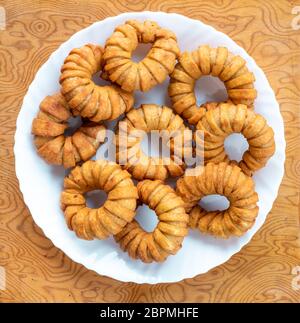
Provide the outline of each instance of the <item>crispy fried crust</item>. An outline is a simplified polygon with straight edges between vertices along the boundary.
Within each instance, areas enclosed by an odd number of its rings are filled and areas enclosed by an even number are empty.
[[[133,95],[124,91],[117,86],[100,86],[95,84],[92,79],[93,75],[102,69],[102,63],[103,49],[99,46],[88,44],[80,48],[76,48],[71,51],[65,60],[61,70],[60,82],[61,86],[61,91],[71,108],[84,117],[96,122],[104,120],[112,120],[118,118],[121,114],[130,110],[133,106],[134,100]]]
[[[116,136],[117,158],[118,162],[124,166],[132,175],[136,180],[153,179],[164,180],[169,177],[175,177],[180,176],[184,173],[185,165],[183,159],[191,156],[192,152],[192,137],[191,133],[185,125],[181,117],[173,113],[172,109],[165,106],[161,106],[152,104],[146,104],[137,109],[134,109],[127,113],[125,118],[119,124]],[[145,132],[149,132],[154,130],[163,131],[159,133],[164,143],[170,150],[170,157],[150,157],[145,154],[140,147],[141,142],[143,138],[140,132],[141,130]]]
[[[199,171],[199,173],[192,176],[183,176],[177,182],[176,193],[182,198],[185,203],[185,208],[189,215],[189,226],[194,229],[198,229],[200,232],[210,234],[220,238],[227,238],[231,236],[240,236],[250,229],[254,223],[258,212],[258,205],[257,207],[258,196],[255,191],[254,182],[251,177],[244,174],[238,166],[233,166],[226,163],[221,163],[217,164],[209,163]],[[198,205],[199,200],[203,197],[212,194],[217,194],[224,195],[229,200],[230,204],[229,208],[223,211],[217,211],[209,212],[205,210]]]
[[[155,262],[162,262],[170,255],[174,255],[181,247],[182,242],[184,238],[188,233],[188,216],[185,211],[183,201],[174,191],[170,186],[164,184],[158,180],[153,181],[149,180],[145,180],[138,183],[138,190],[139,200],[143,203],[147,205],[156,212],[159,221],[153,232],[149,233],[142,229],[138,222],[134,220],[130,223],[126,225],[124,229],[114,237],[116,241],[120,246],[122,250],[128,252],[129,256],[134,259],[139,259],[146,263]]]
[[[204,133],[204,143],[199,140],[196,152],[199,156],[204,151],[204,159],[205,163],[212,162],[216,163],[221,162],[231,162],[224,148],[224,141],[226,137],[233,133],[242,133],[247,140],[249,145],[248,150],[244,153],[242,159],[238,164],[243,171],[250,176],[257,170],[265,166],[270,157],[274,154],[275,150],[274,132],[267,123],[264,117],[247,108],[246,106],[241,104],[237,105],[225,103],[220,103],[213,108],[209,109],[197,124],[196,129]]]
[[[64,190],[61,195],[61,207],[64,212],[66,222],[67,222],[69,229],[74,231],[79,238],[90,240],[96,238],[101,239],[105,239],[110,235],[119,233],[124,227],[124,226],[132,221],[135,215],[136,203],[138,196],[137,189],[130,177],[130,174],[115,163],[101,160],[95,161],[87,161],[81,167],[77,166],[71,172],[64,180]],[[107,199],[102,207],[96,209],[92,209],[87,207],[84,193],[97,189],[104,190],[107,194]]]
[[[104,69],[107,73],[111,81],[119,84],[122,89],[130,92],[136,90],[147,91],[156,85],[163,82],[174,69],[179,52],[175,34],[169,30],[161,28],[153,21],[148,21],[140,22],[135,20],[131,20],[117,27],[112,35],[106,42],[104,53],[105,64]],[[136,48],[139,43],[153,43],[152,48],[144,59],[138,63],[131,61],[132,53]]]
[[[50,96],[48,96],[40,103],[39,111],[32,123],[32,132],[35,136],[35,143],[38,154],[50,164],[62,165],[66,168],[74,167],[79,162],[87,160],[95,154],[101,142],[105,141],[104,140],[106,128],[102,125],[96,124],[92,122],[83,122],[82,126],[71,136],[67,137],[63,134],[68,127],[67,121],[72,115],[68,105],[63,96],[59,93]]]
[[[196,80],[206,75],[211,75],[219,78],[224,84],[227,90],[229,100],[236,104],[245,104],[251,107],[257,95],[254,85],[255,77],[247,68],[245,60],[241,57],[237,55],[236,56],[229,52],[227,48],[222,47],[212,48],[207,45],[203,45],[193,52],[185,52],[180,56],[179,61],[176,65],[171,77],[168,91],[172,101],[174,110],[186,119],[192,124],[197,124],[205,112],[202,108],[197,106],[194,90]]]

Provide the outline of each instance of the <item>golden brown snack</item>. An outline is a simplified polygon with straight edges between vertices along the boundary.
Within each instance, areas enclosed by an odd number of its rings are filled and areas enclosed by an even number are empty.
[[[238,166],[234,166],[223,163],[215,164],[209,163],[196,176],[183,176],[177,182],[176,192],[185,202],[185,208],[189,215],[189,226],[200,230],[201,232],[210,234],[222,238],[227,238],[231,236],[240,236],[250,229],[254,223],[258,212],[258,205],[257,207],[258,196],[255,190],[252,178],[244,174]],[[217,211],[209,212],[197,205],[200,199],[207,195],[216,194],[224,195],[229,200],[230,204],[229,208],[223,211]]]
[[[124,229],[114,237],[123,251],[127,251],[130,257],[134,259],[139,259],[146,263],[154,262],[162,262],[170,255],[174,255],[181,247],[182,242],[184,238],[188,233],[188,216],[185,211],[183,201],[170,186],[164,184],[158,180],[153,181],[149,180],[144,180],[137,185],[140,202],[147,204],[150,208],[154,210],[158,217],[159,221],[153,232],[147,232],[141,228],[138,222],[134,220],[126,225]]]
[[[248,150],[244,153],[242,159],[238,164],[245,173],[250,176],[257,170],[264,167],[270,157],[274,154],[275,150],[274,132],[268,125],[264,117],[247,108],[247,106],[241,104],[237,105],[225,103],[220,103],[214,108],[210,108],[198,123],[195,129],[200,130],[199,136],[203,130],[204,136],[204,143],[198,139],[198,146],[195,151],[198,155],[202,154],[202,149],[204,149],[204,159],[205,163],[212,162],[216,163],[223,162],[229,163],[230,160],[226,153],[224,146],[224,141],[226,137],[233,133],[241,133],[247,139],[249,146]]]
[[[133,106],[134,99],[132,94],[124,91],[117,86],[100,86],[95,84],[92,79],[93,75],[102,69],[102,65],[103,49],[99,46],[88,44],[80,48],[76,48],[71,51],[65,60],[61,70],[60,82],[61,86],[61,91],[71,108],[84,117],[96,122],[104,120],[112,120],[118,117],[123,113],[129,111]]]
[[[180,52],[177,44],[177,40],[175,35],[172,31],[159,27],[157,23],[147,20],[143,22],[133,20],[129,20],[124,24],[117,27],[111,37],[106,41],[104,55],[105,64],[104,69],[107,73],[110,80],[119,84],[125,90],[130,92],[136,90],[147,91],[156,85],[163,82],[173,70],[176,63],[176,59]],[[153,43],[152,48],[144,59],[137,63],[132,61],[132,53],[138,45],[138,43]]]
[[[35,136],[35,143],[38,154],[50,164],[63,165],[65,168],[74,167],[78,162],[87,160],[95,154],[100,144],[104,141],[106,130],[104,126],[90,122],[84,122],[80,128],[70,136],[65,136],[65,132],[68,127],[68,119],[72,116],[69,107],[64,98],[60,93],[58,93],[51,96],[46,96],[40,105],[38,114],[32,123],[32,132]]]
[[[110,235],[119,233],[123,229],[126,224],[131,222],[135,215],[136,203],[138,196],[137,189],[130,177],[130,174],[115,163],[104,160],[99,160],[95,161],[87,161],[81,167],[77,166],[71,172],[64,180],[64,190],[61,195],[61,207],[64,212],[66,222],[67,222],[69,229],[74,231],[79,238],[90,240],[96,238],[101,239],[105,239]],[[97,189],[104,190],[107,194],[107,199],[101,208],[95,209],[87,207],[84,193]]]
[[[185,166],[183,159],[192,155],[192,133],[184,124],[183,119],[179,116],[173,113],[172,109],[165,106],[160,106],[152,104],[146,104],[137,109],[134,109],[127,113],[125,118],[120,122],[116,137],[117,159],[119,163],[123,165],[132,175],[136,180],[149,179],[155,179],[164,180],[169,177],[181,176],[184,172]],[[158,130],[163,142],[170,150],[170,157],[150,157],[145,154],[140,147],[141,142],[144,134],[154,130]]]
[[[227,90],[229,100],[236,104],[245,104],[251,107],[257,94],[253,84],[255,80],[254,74],[247,69],[245,60],[241,57],[230,53],[227,48],[221,47],[215,48],[211,48],[207,45],[203,45],[193,52],[184,52],[180,57],[171,76],[171,80],[168,89],[175,111],[186,119],[191,124],[196,124],[205,112],[202,108],[197,106],[196,98],[194,92],[195,82],[204,75],[211,75],[217,77],[223,82]]]

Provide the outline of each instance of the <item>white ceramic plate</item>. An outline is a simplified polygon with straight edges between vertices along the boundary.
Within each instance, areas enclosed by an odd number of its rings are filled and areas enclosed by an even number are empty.
[[[98,273],[123,281],[147,283],[174,282],[206,272],[210,269],[226,261],[248,243],[257,230],[262,226],[276,198],[278,190],[284,171],[285,147],[283,120],[273,92],[264,74],[251,57],[240,47],[226,35],[203,23],[177,14],[170,14],[159,12],[142,12],[138,13],[127,13],[100,21],[78,32],[58,48],[38,71],[26,94],[18,117],[14,148],[16,161],[16,172],[24,199],[37,225],[41,227],[47,237],[73,260]],[[228,240],[218,240],[212,237],[201,235],[197,232],[190,232],[189,236],[184,240],[183,247],[175,256],[171,256],[162,264],[144,264],[139,261],[131,260],[127,255],[121,251],[112,238],[105,241],[84,241],[77,238],[74,233],[68,230],[59,206],[60,193],[65,172],[62,167],[55,167],[47,165],[36,153],[31,134],[31,123],[37,112],[40,101],[46,96],[59,90],[58,80],[62,63],[71,49],[81,46],[89,42],[104,45],[105,41],[117,25],[121,24],[129,19],[153,20],[176,33],[181,50],[192,50],[202,44],[208,44],[212,46],[226,46],[234,53],[242,56],[247,62],[249,69],[255,74],[256,80],[255,85],[258,92],[258,96],[255,102],[255,110],[264,116],[275,131],[276,153],[269,161],[266,167],[256,173],[254,177],[259,198],[259,214],[253,228],[240,238],[232,238]],[[136,107],[143,103],[170,104],[166,92],[168,81],[146,93],[136,93]],[[220,83],[213,79],[204,78],[200,83],[201,88],[199,101],[222,99],[224,91]],[[242,152],[244,145],[240,139],[236,137],[227,141],[226,145],[231,157]],[[137,215],[139,220],[143,217],[143,223],[149,221],[151,213],[144,208],[142,214]],[[208,205],[212,201],[206,201]]]

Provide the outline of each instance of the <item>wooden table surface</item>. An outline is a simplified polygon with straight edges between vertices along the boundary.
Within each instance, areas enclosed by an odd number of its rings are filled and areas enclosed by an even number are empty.
[[[221,1],[130,0],[124,1],[70,1],[68,5],[63,1],[0,0],[0,6],[6,10],[6,29],[0,32],[0,217],[0,264],[6,270],[6,290],[0,292],[0,302],[59,302],[146,302],[300,302],[300,291],[292,289],[293,268],[300,264],[299,221],[300,144],[299,134],[300,104],[300,30],[293,30],[291,23],[296,16],[291,11],[300,1],[273,0]],[[285,123],[285,136],[287,141],[285,175],[276,201],[265,223],[249,244],[227,262],[205,274],[173,284],[143,285],[124,283],[99,275],[70,260],[64,253],[57,249],[36,225],[22,199],[15,174],[13,148],[16,119],[24,96],[37,71],[55,49],[74,33],[96,21],[124,12],[144,10],[175,12],[202,21],[227,34],[247,51],[264,70],[277,97]]]

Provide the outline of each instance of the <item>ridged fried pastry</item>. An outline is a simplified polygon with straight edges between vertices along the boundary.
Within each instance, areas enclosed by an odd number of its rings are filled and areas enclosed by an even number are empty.
[[[104,142],[106,130],[104,126],[90,122],[83,122],[82,126],[74,133],[70,136],[65,136],[65,131],[68,127],[68,119],[73,116],[64,98],[60,93],[58,93],[51,96],[47,96],[40,104],[39,111],[32,123],[32,132],[35,136],[35,143],[38,154],[50,164],[63,165],[65,168],[74,167],[78,162],[87,160],[95,154],[101,142]]]
[[[154,210],[158,217],[159,222],[153,232],[147,232],[141,228],[138,222],[134,220],[126,225],[124,229],[114,237],[116,241],[120,246],[123,251],[127,251],[130,257],[134,259],[139,259],[146,263],[155,262],[162,262],[170,255],[174,255],[181,247],[182,242],[188,231],[188,216],[185,211],[183,201],[174,191],[170,186],[165,185],[160,181],[145,180],[138,183],[138,188],[139,200]]]
[[[134,99],[132,94],[124,91],[117,86],[113,85],[107,86],[100,86],[95,84],[92,79],[93,75],[102,69],[102,65],[103,49],[99,46],[88,44],[80,48],[76,48],[71,51],[65,60],[61,70],[60,82],[61,86],[61,91],[71,108],[75,110],[77,114],[96,122],[104,120],[112,120],[118,118],[121,114],[130,110],[133,106]]]
[[[165,106],[161,106],[152,104],[146,104],[137,109],[134,109],[127,113],[125,118],[119,123],[119,127],[116,136],[117,159],[120,164],[124,164],[125,168],[131,173],[134,178],[138,180],[147,179],[155,179],[164,180],[169,177],[175,177],[180,176],[184,173],[185,165],[183,159],[191,156],[192,152],[192,134],[184,124],[183,120],[180,116],[173,113],[172,109]],[[143,138],[140,131],[149,132],[156,130],[161,131],[160,135],[164,144],[170,149],[170,157],[150,157],[145,154],[140,147],[141,142]]]
[[[179,52],[176,37],[172,31],[159,27],[157,23],[148,20],[143,22],[133,20],[129,20],[124,24],[117,27],[111,37],[106,41],[104,55],[105,64],[104,69],[107,73],[110,80],[119,84],[125,90],[130,92],[136,90],[147,91],[156,85],[163,82],[174,69]],[[132,53],[138,45],[138,43],[153,43],[152,48],[144,59],[137,63],[132,61]]]
[[[223,163],[216,164],[208,163],[196,176],[183,176],[177,182],[176,192],[185,201],[185,208],[189,215],[189,227],[198,229],[202,232],[222,238],[227,238],[231,236],[241,236],[253,226],[258,213],[258,205],[257,207],[258,196],[255,191],[254,182],[251,177],[244,174],[238,166],[234,166]],[[217,194],[224,195],[229,200],[230,204],[229,208],[223,211],[217,211],[209,212],[197,205],[200,199],[210,194]]]
[[[253,84],[255,80],[253,73],[249,71],[246,65],[246,61],[241,57],[237,55],[236,56],[231,53],[224,47],[212,48],[207,45],[204,45],[192,52],[184,52],[180,57],[171,76],[170,84],[168,89],[175,111],[188,121],[191,124],[196,124],[204,114],[204,110],[197,106],[196,98],[194,92],[195,82],[203,76],[208,75],[218,77],[224,84],[227,90],[229,100],[236,104],[245,104],[251,107],[257,94]]]
[[[115,163],[101,160],[95,161],[87,161],[81,167],[77,166],[71,172],[64,180],[64,190],[61,195],[61,207],[64,212],[66,222],[70,230],[73,230],[79,238],[90,240],[96,238],[101,239],[105,239],[110,235],[119,233],[126,225],[132,221],[135,215],[136,203],[138,196],[137,189],[130,177],[130,174]],[[104,190],[107,194],[107,199],[103,205],[99,209],[94,209],[87,207],[84,193],[97,189]]]
[[[204,149],[204,159],[205,163],[212,162],[216,163],[223,162],[229,163],[230,160],[226,153],[224,146],[224,141],[226,137],[233,133],[241,133],[247,139],[249,146],[248,150],[244,153],[242,159],[238,164],[245,173],[250,176],[257,170],[265,166],[268,160],[275,153],[275,148],[274,133],[272,129],[267,123],[264,117],[247,108],[246,106],[241,104],[237,105],[225,103],[221,103],[209,109],[197,124],[196,129],[204,132],[204,143],[198,140],[199,144],[196,152],[198,155],[202,154],[202,149]]]

